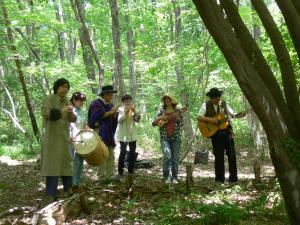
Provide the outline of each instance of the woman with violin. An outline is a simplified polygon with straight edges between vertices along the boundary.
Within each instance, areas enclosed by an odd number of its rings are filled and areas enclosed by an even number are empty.
[[[140,116],[137,112],[133,104],[131,95],[125,95],[121,98],[123,106],[119,108],[118,113],[119,111],[118,118],[118,125],[116,133],[117,133],[117,139],[120,143],[120,153],[118,163],[118,174],[120,179],[123,175],[124,171],[124,164],[126,153],[127,144],[129,146],[128,165],[128,177],[133,176],[136,151],[136,142],[137,138],[136,129],[136,125],[140,120]]]
[[[163,181],[166,183],[178,183],[178,173],[179,159],[179,155],[181,144],[181,135],[182,131],[183,123],[181,112],[187,109],[178,110],[177,103],[173,97],[169,94],[165,94],[161,99],[163,106],[158,111],[157,116],[152,124],[154,126],[158,126],[160,131],[160,137],[161,149],[163,153]],[[169,176],[170,172],[170,168],[171,166],[172,177]]]

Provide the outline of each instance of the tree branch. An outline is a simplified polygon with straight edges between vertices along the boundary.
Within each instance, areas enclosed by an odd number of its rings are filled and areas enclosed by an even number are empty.
[[[298,55],[299,61],[300,59],[300,17],[297,11],[296,10],[295,6],[296,4],[299,8],[299,3],[296,3],[295,5],[290,1],[292,0],[275,0],[282,13],[284,18],[292,40],[296,51]],[[293,1],[296,2],[296,0]],[[298,2],[300,1],[298,0],[297,0]]]
[[[297,122],[298,126],[300,126],[300,121],[299,123],[300,115],[299,110],[300,108],[295,76],[292,63],[290,57],[289,53],[281,34],[268,9],[264,2],[261,0],[251,0],[252,4],[261,20],[269,36],[277,58],[280,67],[284,90],[287,104],[289,109],[293,115]]]

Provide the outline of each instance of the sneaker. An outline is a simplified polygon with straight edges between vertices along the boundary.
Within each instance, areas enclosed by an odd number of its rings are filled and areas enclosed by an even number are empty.
[[[163,181],[165,184],[171,184],[172,183],[170,178],[168,177],[166,178],[164,178]]]
[[[173,178],[172,181],[173,184],[178,184],[179,182],[178,178]]]

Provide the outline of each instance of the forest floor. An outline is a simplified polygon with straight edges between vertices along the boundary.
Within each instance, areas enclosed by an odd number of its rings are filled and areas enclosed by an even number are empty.
[[[262,181],[259,185],[253,182],[254,176],[247,152],[241,152],[237,157],[238,162],[239,182],[234,184],[220,184],[214,182],[214,172],[213,155],[209,155],[208,165],[195,165],[193,174],[194,180],[194,187],[187,191],[185,182],[186,176],[184,164],[180,165],[179,184],[174,185],[162,183],[162,177],[161,158],[138,149],[138,159],[144,159],[151,160],[155,165],[150,169],[137,169],[133,191],[133,195],[129,198],[126,191],[126,177],[107,184],[102,184],[98,181],[96,169],[85,164],[82,181],[87,188],[88,204],[90,211],[89,215],[83,212],[75,218],[67,220],[64,224],[244,224],[287,224],[287,218],[285,213],[279,186],[274,173],[274,169],[270,161],[264,162],[261,169]],[[44,179],[39,176],[39,172],[34,161],[21,161],[11,160],[6,157],[0,157],[0,224],[31,224],[34,213],[48,205],[49,201],[44,195]],[[5,210],[14,208],[15,212],[11,213]],[[191,156],[186,161],[193,162],[193,157]]]

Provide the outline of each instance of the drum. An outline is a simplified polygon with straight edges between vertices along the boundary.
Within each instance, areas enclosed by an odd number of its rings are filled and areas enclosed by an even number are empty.
[[[89,129],[82,129],[76,136],[73,143],[76,153],[84,159],[89,165],[94,166],[98,166],[104,163],[107,158],[108,158],[109,154],[108,148],[107,147],[104,142],[100,139],[99,135],[94,131]]]

